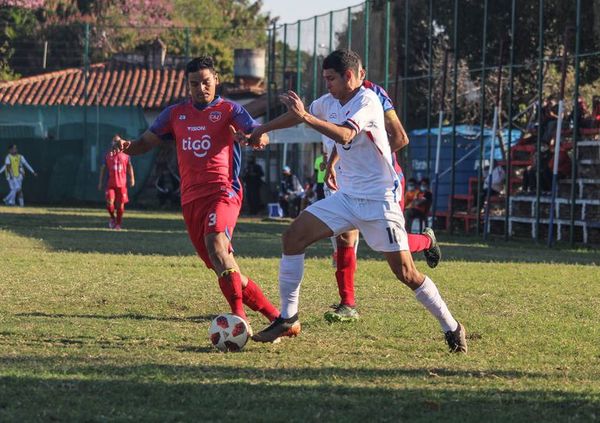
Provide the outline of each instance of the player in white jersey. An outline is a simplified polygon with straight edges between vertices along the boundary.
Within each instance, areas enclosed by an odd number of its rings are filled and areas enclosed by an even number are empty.
[[[22,189],[22,184],[25,173],[25,168],[31,172],[35,177],[37,174],[26,160],[24,156],[18,154],[17,146],[14,144],[9,147],[9,153],[6,157],[2,168],[0,168],[0,172],[5,172],[5,174],[10,190],[8,194],[3,200],[6,205],[14,206],[17,199],[18,199],[19,206],[24,207],[24,195]]]
[[[384,123],[384,113],[375,93],[362,87],[360,76],[360,56],[349,50],[336,50],[323,61],[323,74],[330,94],[339,101],[326,104],[327,121],[320,119],[307,112],[301,100],[296,93],[289,91],[280,98],[289,110],[286,114],[253,133],[253,137],[262,135],[263,131],[291,126],[303,122],[335,141],[338,146],[339,161],[337,179],[341,182],[337,193],[308,207],[292,223],[283,235],[283,255],[280,263],[279,280],[281,314],[273,323],[252,338],[257,342],[272,342],[298,323],[298,306],[300,286],[304,270],[304,251],[310,245],[319,240],[357,228],[372,249],[382,252],[395,276],[413,290],[417,299],[439,322],[452,352],[467,352],[465,328],[454,319],[432,280],[419,272],[416,268],[409,250],[403,215],[397,200],[402,195],[399,178],[394,169]]]

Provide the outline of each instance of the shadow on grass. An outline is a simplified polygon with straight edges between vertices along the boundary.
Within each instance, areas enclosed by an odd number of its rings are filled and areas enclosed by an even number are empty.
[[[42,240],[52,251],[96,252],[110,254],[130,254],[172,256],[195,255],[194,250],[188,238],[182,218],[177,214],[171,219],[151,215],[147,218],[125,217],[123,231],[118,232],[107,229],[107,219],[96,215],[58,214],[42,212],[35,214],[25,214],[1,212],[1,227],[18,235]],[[474,237],[452,237],[440,232],[439,237],[445,261],[458,260],[472,262],[505,262],[580,264],[600,264],[600,253],[596,250],[573,250],[562,247],[551,249],[530,242],[491,240],[486,242]],[[281,235],[290,222],[252,219],[245,218],[238,222],[234,235],[234,245],[237,256],[255,258],[279,258],[281,254]],[[328,240],[324,240],[307,249],[307,257],[330,257],[331,247]],[[374,252],[362,240],[359,251],[359,258],[382,259],[381,254]],[[415,257],[422,259],[422,255],[418,252]]]
[[[61,319],[66,318],[80,318],[89,319],[112,320],[139,320],[143,321],[147,320],[152,321],[183,322],[203,323],[212,321],[217,315],[205,315],[185,317],[167,317],[151,316],[131,313],[111,315],[83,314],[68,314],[56,313],[52,314],[40,312],[34,312],[32,313],[19,313],[14,315],[18,317],[30,317],[53,318]]]
[[[592,395],[555,390],[481,387],[464,386],[473,375],[465,371],[448,370],[432,383],[427,382],[428,369],[320,368],[262,368],[204,365],[155,365],[121,366],[28,357],[0,357],[4,368],[29,370],[26,375],[0,377],[0,421],[64,420],[211,421],[358,421],[518,421],[592,421],[600,411],[600,401]],[[497,377],[514,379],[535,378],[535,374],[512,372],[489,372]],[[439,383],[444,377],[448,378],[447,384]],[[30,369],[36,369],[35,377]]]

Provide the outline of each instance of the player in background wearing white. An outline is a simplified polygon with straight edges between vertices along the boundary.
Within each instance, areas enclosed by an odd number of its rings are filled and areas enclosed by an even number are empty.
[[[303,122],[339,144],[339,163],[337,176],[341,187],[334,195],[313,204],[303,211],[283,234],[283,255],[280,263],[279,278],[281,314],[273,323],[252,337],[257,342],[272,342],[298,323],[298,309],[300,285],[303,277],[305,249],[316,241],[355,229],[359,229],[368,245],[376,251],[382,252],[395,276],[414,291],[416,298],[439,322],[451,352],[467,352],[466,331],[452,316],[433,281],[416,269],[409,250],[403,214],[398,203],[399,196],[403,195],[398,177],[393,166],[390,147],[385,129],[383,110],[375,93],[363,87],[360,77],[360,57],[354,52],[347,50],[336,50],[323,61],[323,73],[328,90],[338,101],[328,103],[326,111],[327,120],[320,119],[305,111],[302,101],[295,92],[289,91],[280,98],[289,110],[279,121],[279,127],[289,127]],[[318,107],[322,97],[314,102],[311,109]],[[261,136],[259,128],[252,136]]]
[[[31,172],[35,177],[37,174],[26,160],[24,156],[18,153],[17,145],[13,144],[8,149],[9,153],[6,157],[3,166],[0,170],[0,172],[4,171],[10,190],[7,196],[3,200],[6,205],[14,206],[17,199],[19,206],[24,207],[24,196],[22,188],[22,184],[25,173],[25,168]]]

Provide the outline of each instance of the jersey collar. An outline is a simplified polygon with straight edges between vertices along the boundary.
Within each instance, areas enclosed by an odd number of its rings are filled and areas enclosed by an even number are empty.
[[[201,111],[207,109],[205,108],[211,107],[215,105],[221,101],[221,97],[218,95],[216,95],[213,101],[204,105],[202,104],[198,104],[193,102],[193,99],[192,102],[194,108]]]

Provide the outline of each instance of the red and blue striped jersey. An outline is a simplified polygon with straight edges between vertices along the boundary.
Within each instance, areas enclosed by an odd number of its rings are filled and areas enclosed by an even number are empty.
[[[241,146],[233,140],[229,125],[248,134],[258,124],[240,104],[217,97],[208,105],[196,105],[190,100],[171,106],[162,111],[151,126],[149,130],[163,139],[174,138],[176,145],[178,163],[181,180],[181,200],[182,206],[196,199],[212,195],[218,192],[226,192],[230,195],[242,195],[239,178],[241,163]]]

